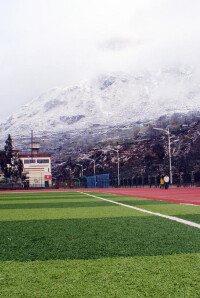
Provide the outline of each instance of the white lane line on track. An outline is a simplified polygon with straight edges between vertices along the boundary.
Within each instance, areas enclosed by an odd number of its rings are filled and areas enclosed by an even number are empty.
[[[172,216],[170,216],[163,214],[155,212],[154,212],[140,208],[133,206],[129,205],[114,201],[97,196],[89,194],[88,193],[79,191],[79,193],[85,194],[85,195],[100,199],[105,201],[110,202],[114,204],[129,208],[142,212],[157,216],[168,219],[174,221],[191,226],[200,229],[200,224],[199,224],[186,220]]]

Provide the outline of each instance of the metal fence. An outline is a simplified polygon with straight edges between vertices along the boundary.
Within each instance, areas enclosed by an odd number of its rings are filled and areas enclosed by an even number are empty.
[[[120,177],[120,187],[159,187],[160,185],[160,175],[145,175],[147,176],[141,175],[136,175],[132,177]],[[173,181],[172,185],[175,187],[182,187],[180,186],[187,187],[200,187],[200,172],[192,172],[190,173],[177,173],[173,175]],[[110,186],[113,187],[118,187],[118,179],[117,177],[110,179]]]
[[[87,188],[108,188],[110,187],[110,183],[109,174],[99,174],[101,175],[89,176],[87,178]]]

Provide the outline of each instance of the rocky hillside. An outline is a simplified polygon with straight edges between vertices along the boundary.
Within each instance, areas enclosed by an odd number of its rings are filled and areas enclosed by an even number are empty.
[[[117,177],[117,159],[116,150],[119,150],[120,162],[120,177],[126,179],[142,175],[143,179],[151,175],[158,175],[169,171],[168,144],[167,135],[152,128],[157,127],[164,129],[169,128],[171,137],[172,149],[172,165],[174,176],[184,175],[186,180],[193,175],[199,176],[199,144],[200,94],[199,81],[194,71],[188,68],[163,69],[157,72],[149,72],[137,74],[115,74],[103,76],[90,81],[81,82],[75,86],[65,86],[52,89],[30,102],[14,114],[4,123],[0,123],[0,141],[2,149],[6,138],[10,133],[14,141],[14,147],[20,150],[28,149],[32,129],[35,135],[39,137],[43,150],[52,154],[53,170],[53,175],[55,179],[62,181],[74,177],[78,177],[80,173],[80,166],[76,166],[77,163],[82,164],[85,176],[92,175],[94,164],[90,159],[94,159],[96,163],[96,174],[110,172],[112,179]]]
[[[54,88],[34,99],[8,118],[4,123],[0,123],[0,141],[5,139],[9,133],[14,137],[20,138],[30,136],[30,131],[33,129],[37,136],[46,135],[51,137],[52,135],[81,130],[95,130],[99,128],[103,129],[115,126],[127,126],[139,121],[152,121],[163,115],[172,115],[174,112],[179,113],[186,113],[190,111],[200,111],[200,105],[199,100],[200,94],[199,81],[194,71],[188,68],[177,68],[163,69],[156,72],[147,72],[131,74],[115,74],[102,76],[89,81],[85,81],[73,86],[65,86]]]
[[[53,155],[53,173],[55,178],[61,181],[75,177],[79,177],[81,173],[81,167],[75,164],[83,164],[84,176],[93,175],[94,167],[94,159],[96,163],[96,174],[107,173],[111,173],[111,179],[117,179],[117,152],[113,150],[119,150],[120,164],[120,175],[121,179],[131,179],[134,177],[143,177],[147,181],[149,176],[154,177],[158,177],[162,174],[169,173],[168,138],[166,134],[153,129],[153,127],[159,127],[165,129],[169,126],[171,143],[173,179],[175,183],[182,179],[186,182],[190,182],[192,178],[200,182],[200,113],[191,113],[186,115],[180,114],[175,114],[170,117],[161,117],[153,123],[139,124],[133,126],[112,128],[108,131],[101,130],[95,137],[88,139],[90,131],[86,132],[78,139],[68,136],[68,139],[60,139],[59,145]]]

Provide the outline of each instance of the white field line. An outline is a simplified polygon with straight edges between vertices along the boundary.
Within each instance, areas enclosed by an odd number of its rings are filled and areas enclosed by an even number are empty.
[[[88,196],[89,196],[100,199],[105,201],[110,202],[114,204],[129,208],[142,212],[157,216],[168,219],[174,221],[191,226],[200,229],[200,224],[199,224],[186,220],[172,216],[170,216],[163,214],[155,212],[154,212],[140,208],[133,206],[129,205],[114,201],[97,196],[89,194],[85,192],[79,192]]]
[[[187,205],[192,206],[199,206],[199,205],[187,203],[178,203],[181,205],[186,205],[189,206]]]

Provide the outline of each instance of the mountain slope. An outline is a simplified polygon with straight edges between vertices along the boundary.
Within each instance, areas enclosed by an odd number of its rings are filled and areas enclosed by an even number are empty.
[[[173,68],[175,69],[167,69],[157,72],[137,74],[133,75],[125,74],[118,74],[103,76],[95,80],[82,82],[75,86],[65,86],[52,89],[33,100],[24,106],[0,125],[1,138],[4,140],[8,133],[18,138],[23,135],[28,136],[32,128],[38,135],[46,133],[49,134],[54,133],[101,126],[113,126],[132,123],[138,121],[152,120],[157,118],[162,115],[170,115],[175,112],[184,113],[192,111],[200,110],[200,88],[195,73],[189,69]]]

